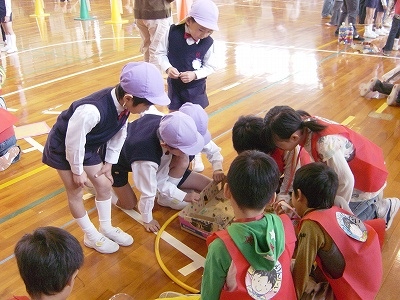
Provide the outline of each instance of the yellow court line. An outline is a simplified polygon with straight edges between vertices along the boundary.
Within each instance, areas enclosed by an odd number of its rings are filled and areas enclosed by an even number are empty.
[[[350,116],[348,117],[342,122],[340,123],[343,125],[348,125],[349,123],[355,119],[355,118],[354,116]]]
[[[382,113],[388,106],[386,102],[380,106],[376,111],[378,113]]]
[[[24,179],[42,171],[48,168],[50,166],[44,165],[42,166],[24,174],[11,180],[6,182],[6,183],[0,185],[0,190]]]

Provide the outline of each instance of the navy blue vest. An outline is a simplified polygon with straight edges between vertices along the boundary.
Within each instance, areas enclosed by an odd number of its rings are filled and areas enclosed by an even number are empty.
[[[128,124],[128,133],[117,164],[113,166],[113,171],[118,171],[131,172],[131,164],[136,161],[151,161],[160,164],[163,151],[157,133],[162,116],[150,114],[145,114],[145,115],[134,121]]]
[[[63,155],[65,159],[65,141],[69,120],[79,105],[87,104],[91,104],[96,106],[100,113],[100,121],[86,136],[86,140],[85,151],[96,152],[103,145],[107,143],[122,127],[126,122],[128,117],[126,114],[118,120],[118,114],[111,93],[112,88],[106,88],[74,102],[72,103],[70,107],[59,115],[55,124],[49,133],[46,143],[43,155],[43,161],[51,166],[52,165],[48,158],[54,155],[56,156]]]
[[[168,50],[168,58],[172,66],[173,66],[180,71],[195,71],[192,65],[192,62],[197,59],[201,61],[201,65],[203,65],[204,56],[213,44],[213,39],[209,36],[205,38],[200,40],[198,44],[188,45],[184,36],[185,28],[185,24],[177,25],[172,24],[170,28],[168,40],[170,45],[169,48],[173,47],[173,51]],[[202,78],[204,79],[194,80],[189,83],[184,83],[179,79],[171,79],[176,84],[181,84],[187,88],[191,88],[191,86],[203,85],[206,78]]]

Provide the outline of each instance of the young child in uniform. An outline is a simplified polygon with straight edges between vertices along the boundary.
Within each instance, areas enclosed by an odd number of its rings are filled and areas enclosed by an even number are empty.
[[[335,199],[335,204],[353,213],[362,220],[381,218],[385,220],[388,230],[400,206],[400,200],[396,198],[383,198],[383,191],[385,187],[388,174],[385,164],[382,149],[364,137],[345,126],[320,117],[308,117],[288,106],[277,106],[271,109],[274,113],[267,113],[265,120],[266,128],[271,134],[276,146],[289,152],[299,145],[307,151],[313,160],[323,162],[332,167],[339,177],[339,187]]]
[[[76,238],[64,229],[50,226],[37,228],[33,233],[26,234],[17,242],[14,252],[20,275],[25,284],[26,290],[32,300],[49,299],[67,299],[73,288],[76,277],[84,261],[84,256],[82,248],[80,244]],[[26,300],[30,298],[23,296],[15,296],[11,299]]]
[[[195,0],[186,18],[176,25],[173,24],[165,34],[165,38],[161,40],[157,48],[156,53],[161,70],[167,73],[168,95],[171,100],[169,107],[169,111],[177,111],[185,102],[192,102],[206,108],[209,104],[208,98],[206,92],[206,78],[215,71],[217,67],[217,63],[214,52],[214,42],[210,35],[215,31],[219,30],[218,25],[218,20],[219,10],[215,3],[211,0]],[[200,172],[204,170],[204,166],[201,159],[201,152],[195,157],[193,170]]]
[[[296,173],[293,184],[292,203],[298,213],[302,218],[300,222],[293,274],[293,278],[298,299],[302,299],[307,294],[306,289],[316,260],[319,269],[323,274],[323,281],[327,281],[332,289],[335,299],[375,299],[381,285],[383,270],[380,244],[378,236],[373,228],[348,212],[334,205],[334,200],[339,184],[338,176],[334,170],[322,162],[314,162],[301,167]],[[330,299],[326,296],[322,299]]]
[[[235,216],[234,221],[224,230],[218,231],[207,238],[208,250],[205,263],[201,287],[201,299],[213,300],[222,299],[282,299],[288,300],[296,298],[290,266],[296,240],[293,225],[285,214],[279,216],[274,213],[264,213],[265,206],[275,200],[275,192],[278,186],[280,174],[275,161],[268,155],[260,151],[252,150],[242,152],[233,161],[227,174],[227,182],[224,187],[224,194],[231,202]]]
[[[127,122],[129,113],[140,113],[147,109],[153,104],[168,105],[170,101],[165,93],[163,80],[161,74],[155,66],[146,62],[131,62],[123,67],[120,77],[120,82],[114,87],[105,88],[71,104],[70,108],[62,112],[50,132],[43,153],[43,162],[56,169],[65,186],[71,214],[84,232],[84,243],[87,247],[92,248],[101,253],[113,253],[119,249],[119,245],[128,246],[133,243],[133,238],[119,228],[111,226],[111,187],[113,180],[111,173],[112,164],[117,163],[119,155],[127,134]],[[98,231],[91,221],[87,213],[82,199],[84,186],[88,178],[96,191],[95,203],[98,212],[100,225]],[[98,150],[106,144],[106,149],[104,158]]]
[[[204,139],[197,131],[194,121],[187,115],[181,112],[173,112],[163,116],[151,114],[147,114],[128,124],[128,135],[123,147],[117,164],[112,166],[112,175],[114,180],[113,189],[118,198],[117,206],[126,209],[132,209],[137,205],[142,217],[145,229],[150,232],[157,232],[160,228],[158,221],[153,218],[152,212],[156,195],[158,204],[179,210],[185,207],[187,203],[199,200],[199,192],[205,188],[211,181],[208,177],[188,170],[189,156],[199,152],[204,146]],[[180,170],[181,177],[171,179],[169,174],[173,157],[181,162],[175,162],[185,167]],[[128,172],[132,172],[133,180],[137,189],[141,192],[139,203],[128,181]],[[183,190],[194,190],[187,193]]]

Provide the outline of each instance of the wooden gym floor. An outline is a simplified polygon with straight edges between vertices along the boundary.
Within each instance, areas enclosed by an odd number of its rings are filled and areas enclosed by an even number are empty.
[[[130,21],[125,24],[105,24],[111,17],[110,1],[91,0],[90,17],[95,16],[94,20],[82,21],[73,19],[80,17],[79,3],[75,0],[70,2],[46,1],[44,10],[49,16],[37,18],[30,17],[35,11],[35,1],[13,1],[14,27],[19,52],[9,55],[1,53],[1,63],[6,69],[7,79],[3,87],[3,95],[9,108],[19,119],[17,127],[28,125],[31,130],[17,142],[23,150],[21,161],[0,174],[0,299],[7,299],[14,295],[26,295],[23,283],[19,276],[13,252],[14,245],[22,235],[40,226],[52,225],[65,228],[81,241],[85,255],[85,263],[78,275],[79,279],[69,299],[108,299],[114,294],[124,292],[139,300],[154,299],[165,290],[186,291],[168,277],[157,263],[154,249],[155,235],[144,231],[135,212],[126,212],[113,207],[113,223],[134,236],[135,243],[111,255],[103,255],[83,246],[83,233],[73,221],[68,208],[64,188],[54,169],[49,168],[41,163],[41,153],[47,134],[34,135],[43,128],[32,124],[53,126],[59,112],[67,108],[71,102],[100,89],[117,84],[122,66],[130,61],[139,61],[143,59],[139,49],[141,40],[133,22],[132,1],[123,1],[124,11],[122,18]],[[231,128],[239,116],[249,114],[263,116],[272,106],[284,104],[346,124],[372,140],[383,148],[390,174],[385,196],[399,197],[400,169],[400,107],[386,107],[386,98],[370,99],[359,96],[358,85],[375,76],[380,77],[398,64],[397,52],[390,57],[355,53],[350,49],[338,51],[334,28],[325,26],[321,16],[322,0],[216,0],[220,10],[219,31],[213,33],[221,65],[220,69],[208,78],[210,130],[214,140],[222,149],[225,171],[235,156],[231,141]],[[182,282],[196,290],[201,286],[202,265],[207,249],[204,241],[181,230],[175,218],[167,227],[160,244],[160,255],[167,269]],[[400,292],[399,283],[400,219],[398,215],[386,237],[383,253],[384,267],[384,281],[377,299],[397,299]],[[177,212],[155,205],[155,217],[162,225]],[[84,204],[96,225],[98,221],[93,198],[88,197]],[[211,175],[210,164],[206,163],[204,174]],[[375,42],[381,48],[386,38],[381,38]],[[175,5],[173,21],[177,21]],[[363,27],[358,25],[361,35]]]

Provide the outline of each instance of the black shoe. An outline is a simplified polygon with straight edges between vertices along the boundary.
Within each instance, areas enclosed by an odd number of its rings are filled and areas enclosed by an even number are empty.
[[[353,37],[353,40],[362,41],[366,40],[365,39],[359,35],[357,35]]]
[[[338,30],[335,31],[335,36],[338,36],[339,32],[338,34]]]

